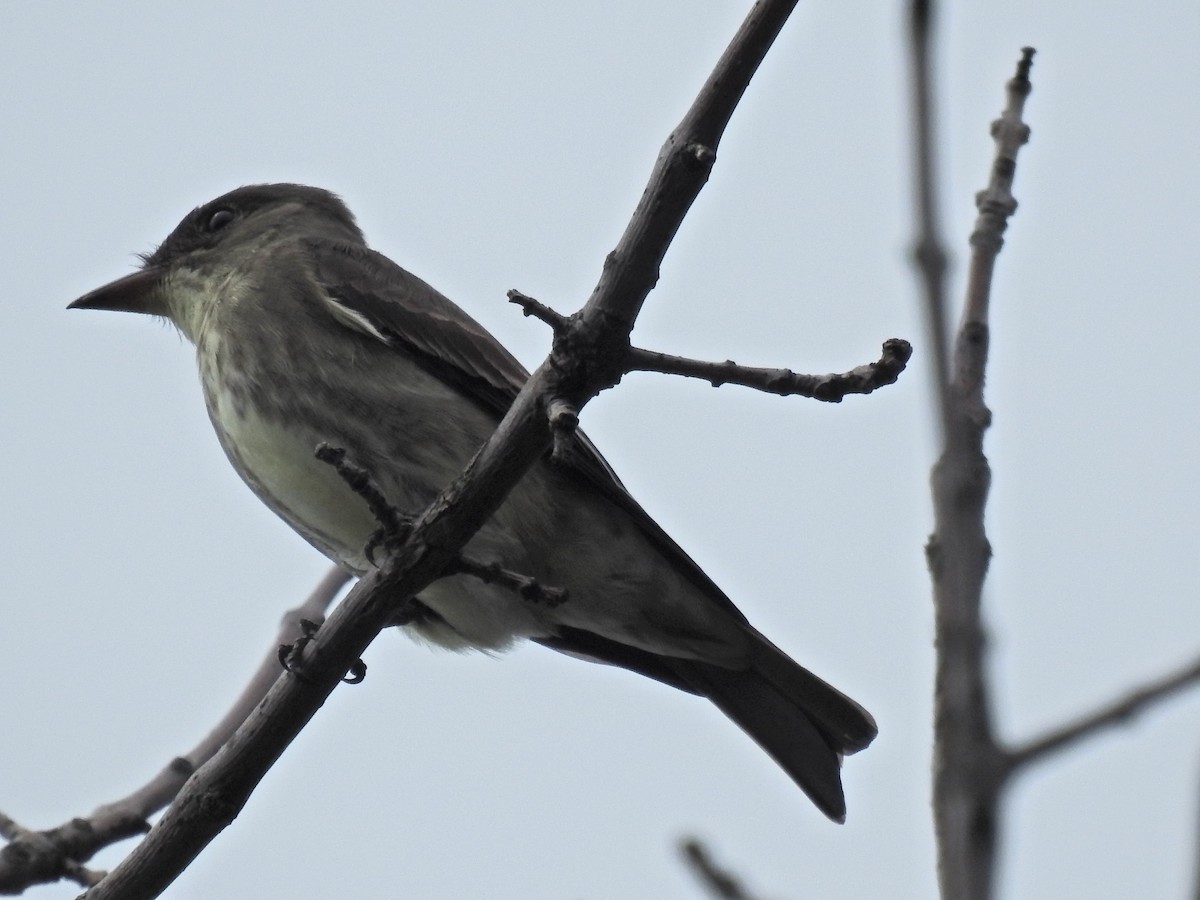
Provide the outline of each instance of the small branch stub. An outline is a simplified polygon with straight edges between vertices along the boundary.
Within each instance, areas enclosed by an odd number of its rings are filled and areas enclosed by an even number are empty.
[[[579,421],[578,408],[564,399],[555,397],[547,405],[547,420],[553,436],[552,458],[559,461],[567,457],[571,440],[578,427]]]
[[[564,432],[569,435],[577,429],[579,422],[579,414],[576,406],[561,398],[554,398],[547,404],[547,414],[550,426],[557,432]]]
[[[525,316],[534,316],[548,325],[557,333],[565,328],[569,319],[536,299],[516,289],[512,289],[507,292],[507,296],[510,302],[521,306]]]

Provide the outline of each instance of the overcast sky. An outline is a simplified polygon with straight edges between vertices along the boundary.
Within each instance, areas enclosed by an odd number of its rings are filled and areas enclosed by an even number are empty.
[[[328,565],[247,492],[224,460],[206,419],[189,345],[147,318],[65,311],[70,299],[130,269],[193,207],[243,183],[291,179],[343,194],[374,245],[466,307],[532,368],[547,352],[547,330],[503,300],[515,286],[567,312],[583,303],[645,184],[653,159],[750,5],[673,0],[572,4],[515,0],[507,3],[363,3],[308,10],[265,3],[7,4],[0,25],[0,218],[7,258],[0,272],[0,448],[0,655],[4,668],[0,808],[28,826],[47,827],[127,792],[195,741],[224,709],[271,640],[279,613],[300,600]],[[167,893],[171,898],[264,897],[684,898],[701,896],[673,850],[679,835],[697,833],[761,895],[774,898],[928,898],[936,891],[929,799],[932,625],[922,547],[931,526],[926,476],[935,455],[926,350],[907,250],[912,239],[906,69],[900,4],[804,2],[782,34],[729,127],[712,177],[677,238],[633,337],[641,345],[676,353],[826,373],[872,360],[886,337],[913,339],[918,355],[898,385],[833,406],[648,375],[632,375],[585,410],[584,426],[643,504],[774,641],[875,712],[880,738],[845,766],[848,824],[829,824],[758,748],[709,705],[639,677],[525,646],[499,659],[434,652],[388,632],[368,651],[366,683],[339,689],[223,834]],[[1013,218],[995,282],[988,452],[996,474],[988,524],[996,555],[987,594],[996,713],[1005,736],[1026,738],[1200,652],[1196,401],[1190,372],[1199,335],[1196,160],[1200,146],[1200,6],[1191,0],[1132,3],[963,3],[942,19],[938,60],[944,222],[959,265],[993,147],[987,133],[1022,45],[1038,48]],[[1021,778],[1005,804],[1002,897],[1183,897],[1191,883],[1200,795],[1200,695],[1192,693]],[[74,897],[71,884],[32,891],[39,900]],[[111,867],[127,844],[96,861]]]

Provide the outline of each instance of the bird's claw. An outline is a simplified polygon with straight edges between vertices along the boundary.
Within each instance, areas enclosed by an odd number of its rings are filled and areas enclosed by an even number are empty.
[[[308,619],[301,619],[298,624],[302,635],[293,642],[281,644],[278,649],[278,659],[282,668],[287,672],[305,683],[312,683],[312,679],[304,672],[302,655],[305,647],[314,640],[321,624]],[[367,667],[363,659],[358,659],[351,666],[347,674],[341,680],[348,684],[359,684],[365,679]]]

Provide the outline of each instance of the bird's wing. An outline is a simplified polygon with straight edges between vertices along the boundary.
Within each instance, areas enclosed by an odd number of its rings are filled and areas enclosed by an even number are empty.
[[[520,363],[480,325],[434,288],[375,251],[357,245],[313,240],[313,252],[307,255],[332,311],[345,325],[352,326],[412,355],[422,366],[492,413],[502,416],[530,375]]]
[[[503,417],[530,374],[488,331],[442,294],[386,257],[361,245],[314,240],[308,258],[336,320],[404,351],[433,374],[497,417]],[[689,575],[698,588],[743,623],[747,620],[705,573],[635,501],[584,433],[577,432],[558,461],[558,468],[584,481],[627,513],[664,556]]]

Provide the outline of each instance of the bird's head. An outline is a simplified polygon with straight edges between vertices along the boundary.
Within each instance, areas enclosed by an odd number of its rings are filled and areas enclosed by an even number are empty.
[[[153,252],[142,256],[142,268],[90,292],[69,304],[69,308],[102,309],[165,316],[189,333],[188,321],[194,310],[194,298],[241,266],[249,257],[274,242],[300,236],[362,244],[365,240],[350,211],[337,195],[316,187],[284,183],[242,186],[191,211]]]

